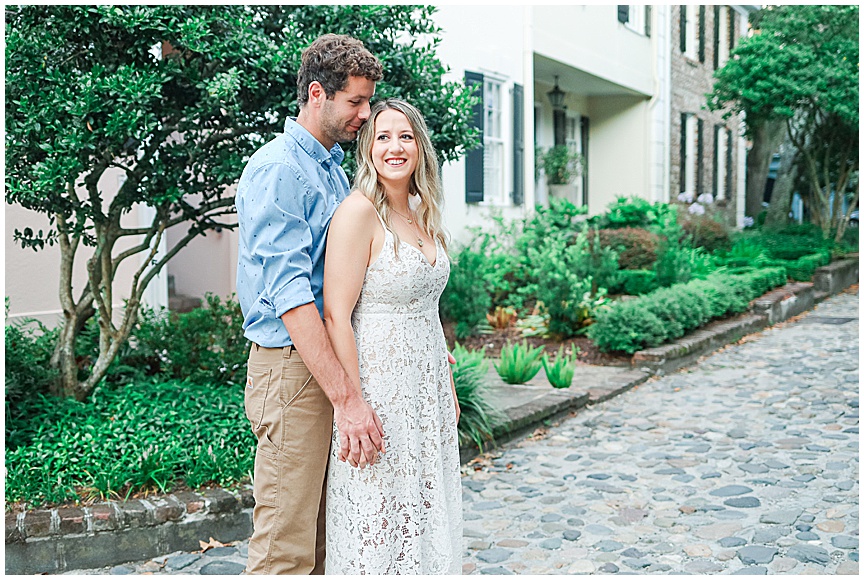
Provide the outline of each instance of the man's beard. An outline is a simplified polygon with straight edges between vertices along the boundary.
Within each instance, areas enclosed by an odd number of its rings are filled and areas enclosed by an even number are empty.
[[[332,110],[333,106],[330,101],[326,101],[320,119],[320,124],[323,134],[330,140],[337,143],[341,143],[353,141],[357,137],[357,132],[349,131],[344,120],[340,119]]]

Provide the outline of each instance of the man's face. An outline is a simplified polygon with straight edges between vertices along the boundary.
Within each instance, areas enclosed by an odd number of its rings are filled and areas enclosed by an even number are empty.
[[[375,82],[363,77],[351,76],[344,90],[336,92],[333,98],[325,101],[321,110],[320,124],[323,135],[329,140],[335,142],[348,142],[355,139],[360,128],[370,115],[370,100],[374,94],[375,88]]]

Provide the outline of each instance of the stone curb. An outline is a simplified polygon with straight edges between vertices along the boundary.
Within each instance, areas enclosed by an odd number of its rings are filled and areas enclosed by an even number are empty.
[[[826,297],[840,292],[844,289],[858,282],[859,272],[859,255],[857,254],[851,254],[846,258],[816,269],[813,279],[814,287],[815,292],[819,295],[818,302]]]

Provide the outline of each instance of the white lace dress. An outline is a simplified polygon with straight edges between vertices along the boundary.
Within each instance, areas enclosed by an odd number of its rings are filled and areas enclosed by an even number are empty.
[[[397,258],[394,254],[395,236],[385,228],[385,241],[379,257],[369,267],[352,317],[363,395],[382,420],[386,453],[373,466],[360,470],[336,459],[340,441],[335,426],[329,466],[326,511],[327,538],[325,571],[329,574],[461,574],[462,510],[459,452],[454,402],[451,390],[445,340],[438,313],[438,300],[448,280],[450,264],[439,243],[435,265],[429,263],[420,250],[402,241]]]

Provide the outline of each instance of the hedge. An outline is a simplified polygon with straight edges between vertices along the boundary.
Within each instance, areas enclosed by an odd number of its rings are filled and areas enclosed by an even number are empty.
[[[635,299],[616,302],[598,312],[595,323],[587,331],[589,337],[603,351],[622,351],[630,354],[647,347],[657,346],[681,336],[686,332],[700,326],[713,319],[746,311],[751,300],[760,296],[772,288],[785,284],[787,278],[785,269],[781,267],[772,267],[736,274],[718,272],[703,280],[697,280],[660,289]]]

